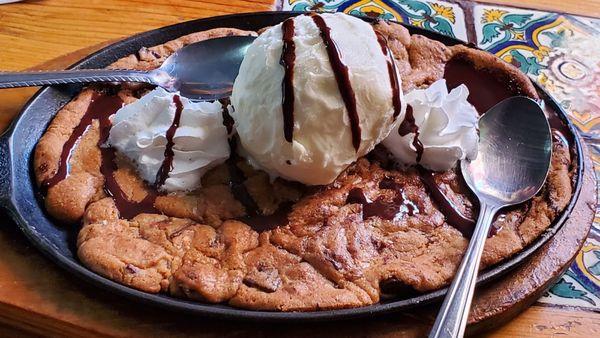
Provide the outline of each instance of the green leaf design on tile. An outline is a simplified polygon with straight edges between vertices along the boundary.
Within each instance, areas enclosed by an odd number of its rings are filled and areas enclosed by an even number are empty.
[[[493,39],[494,39],[500,35],[500,29],[503,25],[496,23],[491,23],[483,26],[482,32],[483,34],[483,38],[481,42],[481,44],[485,44],[493,41]]]
[[[452,29],[452,27],[450,23],[444,19],[438,18],[436,18],[436,23],[431,29],[441,33],[448,36],[454,36]]]
[[[600,262],[596,263],[590,267],[588,269],[589,272],[594,275],[600,276]]]
[[[452,25],[456,19],[456,15],[452,6],[446,6],[441,3],[433,2],[428,2],[413,0],[397,0],[396,3],[404,7],[399,8],[402,16],[408,18],[409,23],[415,26],[423,28],[443,34],[451,37],[455,37]]]
[[[532,16],[532,14],[508,14],[503,17],[502,21],[507,25],[514,24],[514,25],[518,25],[520,26],[525,24]]]
[[[600,276],[600,262],[598,262],[588,268],[588,270],[591,274],[595,275]],[[600,251],[593,251],[594,255],[599,259],[600,259]]]
[[[317,12],[332,12],[330,11],[336,12],[338,5],[330,4],[334,0],[306,0],[308,1],[298,3],[294,5],[291,9],[293,11],[311,11],[313,10]],[[291,0],[291,4],[295,3]]]
[[[547,36],[551,39],[550,43],[550,47],[555,48],[562,46],[566,38],[566,30],[562,30],[558,32],[546,31],[545,31],[540,34]]]
[[[546,67],[538,63],[537,57],[525,57],[522,53],[517,50],[512,50],[510,53],[513,59],[511,63],[519,68],[523,72],[527,74],[538,75],[541,69],[545,69]]]
[[[430,16],[432,13],[430,7],[424,3],[420,2],[421,1],[409,0],[398,0],[398,3],[405,5],[410,9],[413,11],[418,12],[423,11],[425,15],[426,14]]]
[[[595,306],[596,304],[592,299],[586,296],[587,292],[586,291],[578,290],[575,287],[572,283],[568,282],[562,277],[559,282],[550,289],[550,293],[560,297],[574,299],[580,299],[585,301]]]

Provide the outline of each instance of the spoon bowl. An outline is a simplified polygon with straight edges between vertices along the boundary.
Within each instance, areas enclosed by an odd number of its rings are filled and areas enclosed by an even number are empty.
[[[487,203],[507,206],[521,203],[533,197],[544,184],[549,169],[552,152],[552,142],[549,124],[539,105],[531,99],[526,97],[513,97],[504,100],[494,106],[480,118],[479,131],[480,138],[477,158],[472,161],[462,161],[461,167],[464,178],[467,184],[476,194],[480,200],[485,199]]]
[[[256,37],[252,36],[232,36],[221,38],[211,39],[189,45],[179,50],[165,60],[159,69],[150,72],[155,78],[156,84],[170,91],[179,91],[182,96],[193,99],[211,100],[230,96],[233,84],[247,49]],[[162,72],[166,73],[167,77],[161,76]]]
[[[552,151],[552,139],[549,124],[541,107],[534,101],[526,97],[511,97],[495,105],[480,118],[479,125],[480,136],[477,158],[471,161],[462,161],[461,168],[465,181],[478,198],[480,207],[478,220],[472,237],[437,317],[429,337],[463,337],[472,299],[483,249],[495,214],[503,207],[524,202],[535,196],[544,184],[550,167]]]
[[[187,45],[168,57],[158,69],[147,71],[129,70],[91,69],[39,72],[0,72],[0,89],[8,88],[78,83],[105,82],[134,82],[147,83],[162,87],[171,92],[179,91],[181,95],[193,100],[214,100],[230,96],[234,82],[247,49],[256,37],[252,36],[229,36],[220,38],[210,39]]]

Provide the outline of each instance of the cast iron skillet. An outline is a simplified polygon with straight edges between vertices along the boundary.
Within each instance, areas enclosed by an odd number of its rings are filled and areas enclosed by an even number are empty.
[[[370,306],[351,309],[311,312],[274,312],[242,310],[221,304],[206,304],[178,299],[168,296],[145,293],[114,282],[89,270],[78,261],[74,242],[78,229],[55,224],[45,212],[34,181],[31,161],[34,147],[56,112],[74,96],[82,87],[74,85],[42,88],[25,106],[22,112],[5,134],[0,137],[0,206],[4,207],[29,240],[49,258],[71,273],[99,287],[135,300],[173,310],[232,319],[269,320],[310,320],[345,319],[392,312],[441,299],[447,290],[443,289],[404,299],[393,299]],[[247,30],[254,30],[279,23],[289,17],[300,14],[291,12],[263,12],[215,17],[190,21],[138,34],[109,46],[83,59],[70,68],[102,68],[122,57],[135,53],[142,47],[154,46],[190,33],[220,27],[232,27]],[[553,101],[547,97],[545,102],[557,112],[572,134],[574,152],[577,156],[576,188],[570,203],[564,212],[548,230],[521,252],[480,275],[479,282],[491,280],[519,264],[555,234],[568,217],[578,197],[582,180],[583,165],[581,145],[573,125],[567,120],[565,112]],[[411,33],[421,34],[449,45],[463,43],[458,40],[414,27],[407,27]]]

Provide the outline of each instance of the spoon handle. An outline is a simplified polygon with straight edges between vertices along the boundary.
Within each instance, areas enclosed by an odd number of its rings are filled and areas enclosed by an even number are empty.
[[[103,82],[140,82],[144,83],[157,84],[152,73],[132,70],[107,70],[101,69],[99,70],[74,70],[52,71],[12,72],[0,72],[0,89],[9,88],[37,86],[65,84],[78,83]]]
[[[468,247],[445,298],[429,336],[431,338],[462,337],[464,333],[476,282],[480,261],[487,236],[495,214],[500,209],[496,206],[491,206],[482,201],[479,216],[474,233],[469,243]]]

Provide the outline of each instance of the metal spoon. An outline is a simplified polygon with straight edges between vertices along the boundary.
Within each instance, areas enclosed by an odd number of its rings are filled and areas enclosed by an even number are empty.
[[[504,100],[493,107],[481,117],[479,124],[480,136],[479,149],[477,158],[470,162],[462,160],[461,167],[466,183],[479,199],[480,205],[479,217],[470,243],[439,312],[429,337],[460,337],[464,334],[484,245],[494,216],[499,209],[506,206],[518,204],[530,199],[539,191],[545,182],[551,161],[552,145],[550,127],[540,106],[534,101],[525,97],[513,97]]]
[[[42,72],[0,72],[0,89],[8,88],[76,83],[103,82],[139,82],[153,84],[164,88],[169,91],[180,91],[181,95],[191,99],[202,100],[212,100],[230,96],[234,80],[238,73],[240,65],[248,47],[256,38],[252,36],[233,36],[207,40],[188,45],[168,57],[158,69],[147,71],[125,70],[89,69]]]

